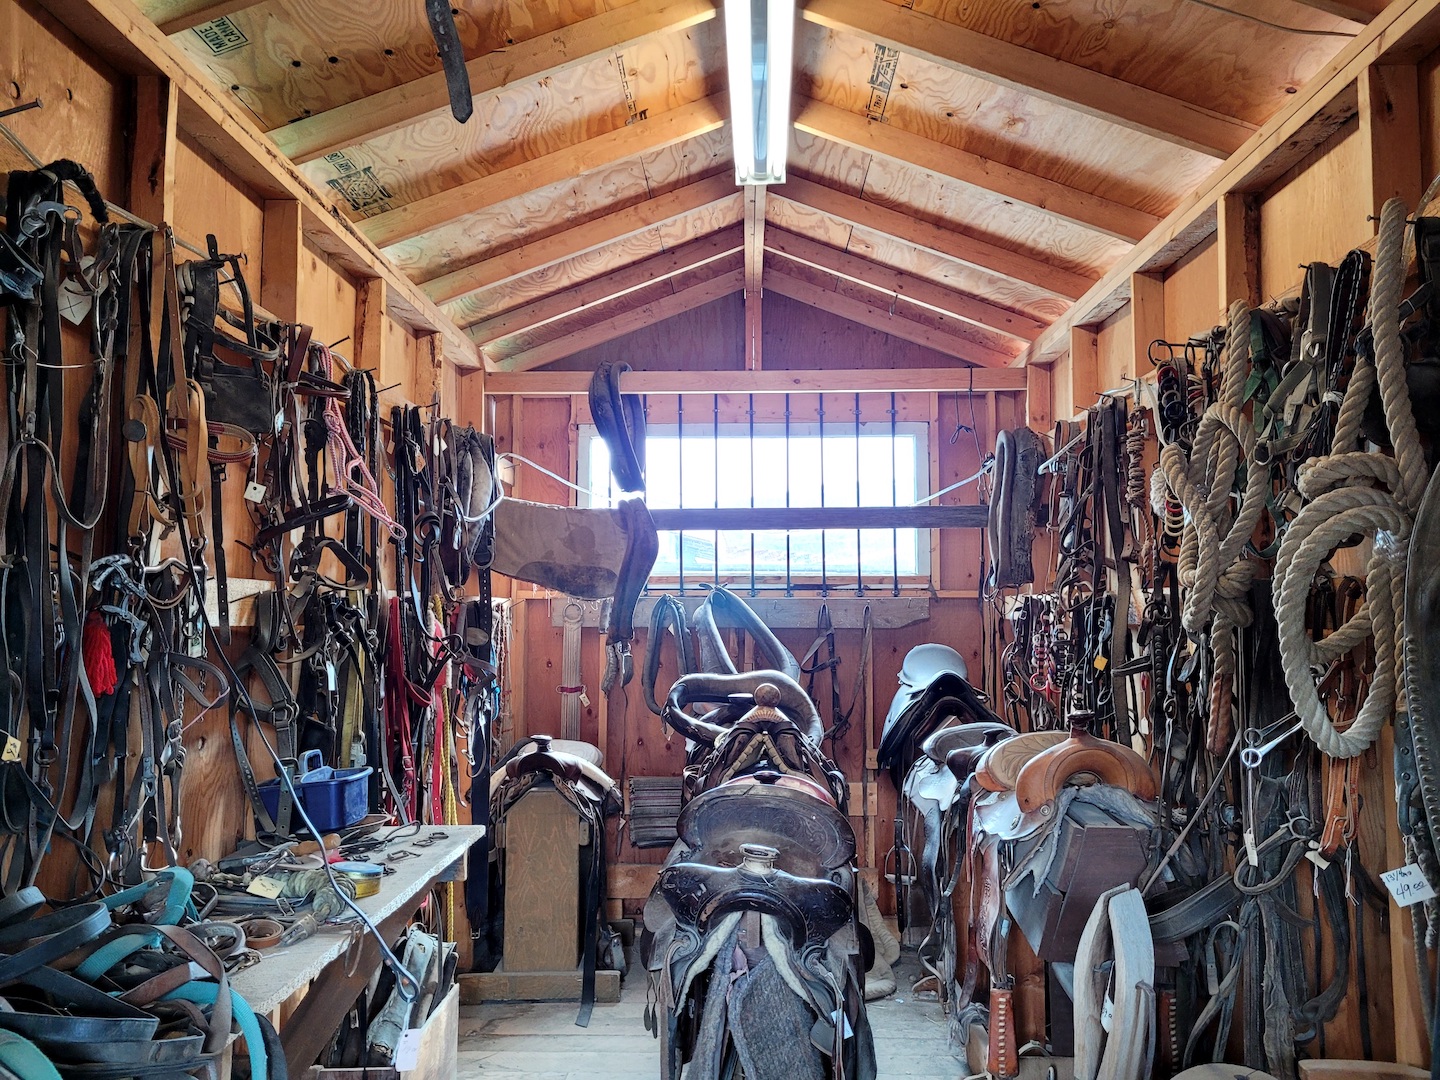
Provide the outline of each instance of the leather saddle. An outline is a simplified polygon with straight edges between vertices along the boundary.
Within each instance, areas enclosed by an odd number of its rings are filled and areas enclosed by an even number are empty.
[[[517,745],[492,771],[490,785],[491,815],[499,821],[512,805],[537,784],[549,781],[587,818],[605,817],[620,811],[624,804],[619,786],[601,767],[601,754],[597,748],[587,743],[553,739],[547,735],[535,735]]]
[[[889,770],[896,786],[900,787],[911,766],[923,753],[921,745],[929,735],[957,720],[963,725],[975,722],[1002,723],[967,680],[967,669],[963,658],[950,647],[935,642],[914,647],[907,655],[899,675],[899,685],[888,712],[878,752],[879,765]]]

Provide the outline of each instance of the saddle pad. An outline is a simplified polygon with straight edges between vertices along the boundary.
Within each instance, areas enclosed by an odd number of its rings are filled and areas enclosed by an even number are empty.
[[[677,820],[682,808],[684,782],[682,777],[659,777],[633,776],[628,779],[630,841],[633,847],[642,848],[669,846],[677,839]]]
[[[625,560],[628,537],[617,510],[565,507],[505,498],[499,501],[494,514],[495,528],[494,572],[586,599],[600,599],[614,596]]]

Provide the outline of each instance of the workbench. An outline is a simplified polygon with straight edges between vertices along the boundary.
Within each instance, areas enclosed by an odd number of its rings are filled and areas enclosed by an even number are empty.
[[[258,1014],[272,1014],[307,986],[309,990],[279,1027],[290,1076],[303,1076],[316,1059],[380,964],[380,952],[372,936],[366,932],[352,952],[350,924],[324,927],[313,936],[292,946],[278,946],[265,951],[260,962],[231,976],[230,984]],[[376,836],[389,841],[384,848],[369,855],[366,860],[392,865],[395,872],[384,876],[379,893],[356,902],[392,946],[436,883],[464,880],[467,850],[486,835],[484,826],[422,826],[417,834],[412,825],[383,828]],[[410,850],[414,856],[391,862],[395,851]]]

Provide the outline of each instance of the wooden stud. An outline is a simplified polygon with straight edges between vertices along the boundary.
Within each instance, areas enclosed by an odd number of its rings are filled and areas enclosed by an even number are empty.
[[[170,80],[162,76],[143,74],[135,77],[135,114],[134,135],[131,141],[131,164],[129,182],[129,209],[142,219],[158,224],[174,222],[175,176],[175,160],[177,133],[178,99]]]
[[[496,362],[494,370],[512,372],[529,371],[582,350],[624,335],[642,327],[677,315],[743,289],[745,272],[741,269],[723,274],[544,343]]]
[[[1057,399],[1057,415],[1074,416],[1094,403],[1100,389],[1098,382],[1098,335],[1093,331],[1080,326],[1071,330],[1069,385]],[[1068,411],[1060,411],[1062,402],[1068,402]]]
[[[767,231],[766,244],[768,249],[794,260],[898,296],[972,324],[1020,340],[1033,341],[1047,324],[1042,321],[916,276],[849,253],[797,234],[772,228]]]
[[[1440,35],[1440,4],[1434,0],[1398,0],[1384,9],[1354,40],[1323,66],[1312,79],[1200,188],[1183,200],[1159,226],[1086,292],[1064,317],[1057,320],[1026,352],[1026,362],[1049,362],[1067,350],[1072,327],[1099,323],[1120,308],[1126,300],[1130,274],[1165,269],[1216,231],[1216,205],[1227,192],[1259,192],[1312,152],[1359,112],[1357,81],[1373,63],[1414,64],[1430,52]]]
[[[261,271],[261,302],[280,319],[287,322],[299,322],[298,291],[304,247],[301,206],[297,200],[267,200],[264,208]]]
[[[1136,273],[1131,280],[1131,321],[1132,341],[1131,362],[1125,373],[1128,378],[1138,379],[1151,370],[1148,360],[1150,343],[1165,339],[1164,281],[1159,275]]]
[[[827,186],[792,176],[774,195],[857,226],[892,237],[921,249],[995,275],[1027,283],[1070,300],[1077,299],[1092,286],[1094,279],[1038,259],[923,220]]]
[[[386,347],[386,324],[388,316],[385,283],[379,279],[372,279],[357,286],[354,343],[354,363],[358,367],[372,370],[378,386],[384,386],[395,380],[394,373],[390,370],[392,362]]]
[[[547,33],[522,40],[470,60],[466,65],[473,97],[493,94],[509,86],[546,79],[564,70],[616,55],[646,37],[681,31],[716,17],[714,0],[637,0]],[[321,158],[328,154],[450,112],[448,90],[443,72],[436,72],[278,127],[269,133],[280,150],[298,164]]]
[[[892,47],[904,54],[971,77],[983,79],[1216,158],[1224,158],[1241,146],[1255,129],[1253,125],[1056,58],[905,7],[875,4],[866,0],[808,0],[801,15],[806,21]]]
[[[758,371],[761,367],[761,308],[763,289],[763,268],[766,224],[765,215],[768,187],[764,185],[748,185],[744,193],[745,305],[745,347],[744,368]]]
[[[453,187],[360,221],[361,230],[381,249],[421,235],[447,223],[518,196],[583,175],[612,164],[701,136],[724,125],[723,98],[706,98],[665,112],[649,114],[649,118]]]
[[[837,292],[781,273],[778,267],[765,271],[765,287],[797,301],[882,332],[931,348],[965,362],[985,367],[1003,367],[1013,363],[1014,357],[938,328],[908,318],[896,311],[901,302],[877,293],[874,302],[848,293]]]
[[[731,174],[708,177],[557,233],[484,258],[423,283],[423,289],[437,304],[457,300],[538,272],[565,261],[669,223],[724,200],[739,197]]]
[[[1257,197],[1242,193],[1229,192],[1222,195],[1217,209],[1218,257],[1220,272],[1220,308],[1222,321],[1231,301],[1240,299],[1253,306],[1260,304],[1260,283],[1259,206]]]
[[[1053,368],[1037,364],[1028,366],[1024,369],[1027,377],[1026,394],[1026,426],[1034,430],[1042,432],[1048,431],[1053,423],[1053,385],[1054,377]]]
[[[978,392],[1016,392],[1026,388],[1027,374],[1019,368],[991,369],[956,366],[937,368],[772,370],[756,372],[722,371],[632,371],[621,374],[622,393],[662,395],[712,394],[857,393],[916,393],[965,391],[972,386]],[[590,372],[539,371],[522,373],[492,372],[486,375],[488,393],[520,401],[522,395],[530,397],[569,396],[587,391]]]
[[[683,245],[669,252],[633,263],[621,269],[549,295],[467,327],[471,338],[482,346],[580,312],[681,273],[701,267],[742,250],[743,240],[740,228],[730,228]]]
[[[1154,216],[1094,194],[992,160],[813,99],[803,104],[794,122],[796,128],[817,137],[995,193],[1061,219],[1122,240],[1137,242],[1160,222]]]
[[[1409,211],[1415,211],[1422,192],[1421,135],[1418,70],[1414,64],[1396,65],[1375,64],[1367,68],[1358,79],[1359,107],[1361,135],[1367,145],[1364,160],[1368,169],[1369,214],[1378,218],[1386,201],[1394,197],[1403,198]]]

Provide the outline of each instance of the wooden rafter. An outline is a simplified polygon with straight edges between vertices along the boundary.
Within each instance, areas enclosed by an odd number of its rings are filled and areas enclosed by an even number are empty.
[[[419,236],[457,219],[531,191],[574,178],[637,155],[653,151],[715,131],[725,123],[723,97],[704,98],[672,110],[650,114],[648,118],[542,156],[447,189],[362,221],[359,226],[373,242],[383,248]]]
[[[1004,367],[1014,363],[1015,357],[986,347],[941,327],[919,322],[900,313],[909,304],[869,290],[874,300],[864,299],[849,292],[840,292],[783,273],[778,265],[765,270],[764,285],[766,289],[856,323],[927,347],[965,362],[985,367]]]
[[[806,237],[772,227],[766,234],[766,247],[788,258],[901,297],[975,325],[1023,341],[1034,341],[1048,324],[1024,314],[1013,311],[925,279],[846,252]]]
[[[264,0],[207,0],[181,15],[160,24],[159,29],[164,35],[173,35],[195,27],[212,20],[236,14],[256,6]]]
[[[467,63],[473,95],[478,98],[517,83],[543,79],[568,68],[617,54],[645,37],[683,30],[716,16],[714,0],[635,0],[624,5],[554,31],[475,58]],[[282,152],[298,163],[306,162],[449,111],[449,97],[443,73],[437,72],[290,123],[269,133]]]
[[[979,393],[1020,391],[1027,388],[1026,372],[1017,368],[983,369],[954,365],[938,368],[809,369],[749,371],[630,371],[620,375],[622,393],[669,395],[732,393],[743,394],[903,392],[946,392],[969,389]],[[535,371],[520,373],[496,372],[487,375],[486,392],[497,395],[518,394],[529,396],[573,396],[586,394],[591,375],[584,371]]]
[[[1026,283],[1072,301],[1083,295],[1095,279],[1048,262],[920,219],[916,217],[811,181],[793,176],[773,194],[864,229],[887,235],[921,249],[995,275]]]
[[[731,175],[727,173],[697,181],[565,230],[492,255],[423,283],[424,292],[437,303],[454,301],[540,271],[570,259],[676,220],[727,198],[740,198]]]
[[[493,370],[513,372],[528,371],[594,346],[725,297],[744,288],[744,271],[743,267],[667,295],[495,362]]]
[[[1363,0],[1359,2],[1342,0],[1292,0],[1297,4],[1359,24],[1365,25],[1373,21],[1384,7],[1384,3],[1367,2]]]
[[[1144,237],[1160,220],[1154,216],[1094,194],[949,146],[813,99],[802,106],[794,126],[808,134],[977,187],[1095,231],[1134,243]]]
[[[692,270],[733,254],[744,247],[740,227],[732,227],[680,246],[671,251],[638,261],[620,269],[530,302],[469,326],[467,331],[475,342],[482,346],[578,313],[684,272]]]
[[[1219,158],[1227,157],[1253,133],[1254,126],[1186,102],[908,8],[864,0],[809,0],[802,14],[805,21],[881,43],[931,63],[1054,102],[1192,150]]]
[[[765,218],[768,187],[764,185],[749,185],[745,190],[744,245],[745,253],[745,365],[747,369],[755,370],[761,367],[763,269],[766,225]]]

